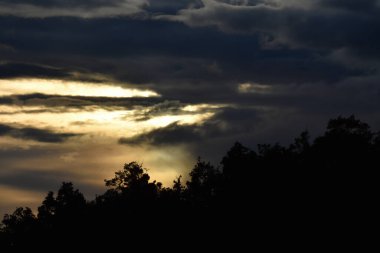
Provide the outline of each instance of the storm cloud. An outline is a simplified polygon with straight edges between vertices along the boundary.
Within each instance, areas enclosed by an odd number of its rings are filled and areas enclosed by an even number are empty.
[[[49,130],[44,129],[40,129],[29,127],[20,127],[20,128],[2,124],[0,124],[0,136],[9,136],[15,138],[28,140],[32,140],[40,142],[55,143],[60,143],[64,142],[67,138],[78,136],[77,134],[65,133],[56,133]]]

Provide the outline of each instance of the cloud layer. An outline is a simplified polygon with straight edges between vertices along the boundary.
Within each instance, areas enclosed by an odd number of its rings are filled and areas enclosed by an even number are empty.
[[[184,174],[186,166],[190,166],[195,156],[201,155],[216,162],[234,141],[241,141],[252,148],[258,143],[275,141],[288,142],[300,132],[306,129],[317,135],[329,118],[353,114],[369,123],[376,129],[380,129],[380,33],[380,5],[378,0],[176,0],[82,0],[74,1],[52,0],[0,0],[0,159],[1,163],[0,184],[4,191],[17,193],[34,188],[38,195],[45,187],[36,187],[40,181],[42,186],[49,175],[57,181],[71,175],[91,195],[100,187],[103,178],[112,174],[119,164],[131,160],[142,160],[156,168],[152,173],[170,182],[178,171]],[[126,96],[124,91],[149,91],[151,96]],[[19,80],[40,81],[36,87],[27,86]],[[22,187],[15,182],[18,176],[28,186]],[[93,87],[111,88],[111,94]],[[24,203],[35,201],[34,193]],[[15,176],[9,176],[8,171],[13,171]],[[9,198],[7,203],[15,203]]]

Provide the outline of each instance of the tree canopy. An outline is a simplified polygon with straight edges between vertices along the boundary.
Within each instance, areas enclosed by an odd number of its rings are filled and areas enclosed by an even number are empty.
[[[38,249],[42,251],[60,248],[68,248],[80,245],[95,249],[99,245],[106,245],[110,248],[125,249],[129,247],[122,241],[137,242],[146,242],[154,238],[169,238],[177,240],[194,238],[193,232],[206,239],[210,233],[224,239],[227,233],[235,231],[225,226],[250,226],[264,233],[272,228],[296,228],[302,230],[305,225],[319,229],[328,222],[346,229],[348,220],[354,225],[354,217],[362,210],[370,207],[377,196],[375,171],[379,165],[380,153],[380,134],[371,131],[370,126],[352,116],[347,118],[340,117],[329,121],[326,132],[311,142],[308,132],[303,132],[293,143],[286,147],[279,144],[271,145],[258,145],[257,152],[236,142],[222,159],[220,164],[216,166],[199,158],[189,174],[189,180],[183,184],[181,176],[174,180],[172,187],[165,187],[159,182],[151,181],[146,169],[140,163],[134,162],[126,163],[121,170],[116,172],[114,177],[105,181],[108,190],[91,201],[86,200],[81,192],[70,182],[63,182],[57,193],[49,192],[35,215],[30,208],[19,207],[12,213],[4,216],[0,230],[0,248],[2,252],[16,252],[26,249]],[[84,235],[92,238],[91,242],[86,241]],[[189,240],[187,244],[198,243]]]

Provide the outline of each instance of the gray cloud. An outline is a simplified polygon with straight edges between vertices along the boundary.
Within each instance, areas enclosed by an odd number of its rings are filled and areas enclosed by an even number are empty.
[[[72,76],[64,70],[57,68],[46,66],[22,63],[0,63],[0,78],[26,77],[41,77],[60,78],[64,79]]]
[[[212,117],[212,118],[201,124],[183,125],[179,124],[176,122],[166,127],[157,129],[129,138],[119,138],[119,144],[135,145],[144,144],[157,145],[180,144],[193,144],[205,141],[210,141],[213,139],[226,138],[233,136],[235,137],[241,134],[247,134],[254,130],[256,122],[258,122],[260,117],[257,109],[251,108],[242,109],[230,108],[225,108]]]
[[[363,0],[359,1],[351,0],[343,0],[345,1],[339,0],[317,0],[318,4],[324,7],[337,9],[340,10],[345,10],[355,12],[359,12],[364,11],[368,13],[373,11],[377,9],[376,8],[380,7],[379,2],[378,0]]]
[[[300,109],[314,113],[349,111],[355,112],[359,115],[380,109],[377,102],[378,84],[377,35],[373,30],[379,19],[372,13],[378,10],[373,1],[363,1],[360,8],[342,4],[338,1],[314,1],[311,5],[304,1],[206,1],[202,4],[198,1],[180,1],[173,4],[163,1],[144,6],[145,10],[154,13],[178,13],[174,15],[159,16],[162,20],[119,18],[84,20],[78,19],[24,19],[5,17],[1,19],[5,27],[0,33],[0,40],[18,50],[6,58],[8,63],[2,65],[8,76],[43,76],[76,79],[71,73],[85,73],[86,78],[91,78],[91,73],[138,86],[149,87],[163,95],[161,99],[105,99],[35,95],[13,97],[13,101],[26,105],[66,106],[84,107],[89,105],[134,107],[138,106],[149,107],[167,100],[183,103],[228,103],[237,107],[260,106]],[[249,82],[272,86],[275,93],[261,94],[242,94],[237,91],[238,85]],[[159,105],[141,117],[145,119],[160,112]],[[0,102],[10,104],[10,98],[3,97]],[[173,112],[179,108],[174,107],[164,109]],[[354,8],[367,11],[361,13]],[[29,62],[22,65],[23,60]]]
[[[94,105],[100,108],[109,108],[122,107],[128,109],[133,109],[136,107],[150,107],[165,101],[161,98],[157,97],[144,98],[140,97],[122,98],[106,97],[61,96],[57,95],[50,95],[35,93],[34,94],[16,95],[0,97],[0,105],[33,106],[41,106],[43,107],[34,112],[39,112],[38,110],[42,110],[54,112],[64,112],[68,109],[73,108],[80,108],[84,110],[92,110]],[[33,111],[29,110],[27,111],[33,114]]]
[[[80,0],[76,1],[72,0],[67,1],[63,0],[50,0],[34,1],[18,0],[14,1],[6,0],[2,0],[0,3],[0,15],[5,16],[17,16],[31,18],[62,17],[70,17],[93,18],[105,17],[126,16],[135,15],[143,12],[142,8],[149,3],[145,0],[112,0],[108,1],[102,0]]]
[[[63,182],[73,182],[75,186],[82,192],[90,199],[94,198],[94,193],[102,193],[106,188],[99,185],[93,185],[85,182],[81,182],[82,178],[75,173],[68,171],[43,170],[32,168],[28,168],[26,169],[18,169],[12,173],[8,173],[0,175],[0,186],[4,186],[8,187],[29,192],[38,192],[42,193],[38,203],[32,203],[35,204],[40,204],[43,200],[43,196],[49,191],[55,191],[55,193]],[[1,206],[2,203],[0,202],[0,212],[5,210],[5,208]]]
[[[27,127],[22,127],[20,128],[7,125],[3,124],[0,124],[0,136],[10,136],[14,138],[29,140],[33,140],[41,142],[52,143],[60,143],[64,142],[67,138],[78,136],[77,134],[67,133],[56,133],[46,129],[42,129]]]
[[[98,83],[111,83],[115,81],[110,77],[97,73],[89,72],[82,68],[70,68],[66,66],[52,66],[41,64],[37,62],[32,63],[19,61],[17,62],[9,61],[0,62],[0,79],[25,78],[57,79],[66,80],[87,82]]]
[[[199,132],[204,130],[203,128],[195,125],[178,125],[176,122],[166,127],[154,130],[153,131],[129,138],[119,138],[119,144],[136,145],[142,144],[159,145],[163,145],[183,143],[190,143],[199,141],[205,133]]]
[[[101,6],[114,6],[127,1],[121,0],[0,0],[0,3],[5,4],[26,4],[34,6],[53,7],[80,7],[93,8]],[[130,1],[128,2],[132,2],[134,1]]]
[[[75,178],[75,175],[72,173],[61,171],[62,172],[56,171],[43,171],[35,169],[30,169],[26,170],[19,170],[11,174],[0,175],[0,185],[5,185],[27,190],[40,191],[55,190],[60,185],[62,181],[70,181]]]
[[[163,14],[174,14],[179,11],[179,10],[189,8],[187,7],[195,8],[203,6],[202,1],[200,0],[175,0],[177,1],[169,0],[150,0],[148,5],[144,8],[150,12],[154,15]]]
[[[204,7],[184,9],[173,15],[160,16],[156,18],[182,22],[192,27],[201,27],[205,26],[214,27],[229,33],[256,33],[263,37],[263,46],[279,46],[284,45],[292,47],[308,47],[320,49],[328,49],[347,48],[364,53],[369,49],[378,56],[378,49],[375,45],[379,44],[380,38],[376,30],[380,22],[378,16],[380,12],[379,2],[375,0],[361,1],[315,1],[306,8],[302,8],[304,1],[300,1],[297,5],[295,0],[286,4],[279,1],[254,1],[262,4],[246,5],[236,5],[219,1],[209,0],[203,0]]]
[[[160,102],[150,106],[146,105],[146,107],[136,107],[135,116],[139,117],[135,120],[142,121],[151,119],[155,117],[161,116],[174,115],[178,115],[201,114],[209,112],[214,113],[218,111],[218,109],[205,107],[206,108],[197,108],[197,110],[193,111],[184,110],[185,106],[193,104],[189,103],[183,103],[177,100],[167,100]],[[138,110],[143,109],[145,110]]]
[[[70,73],[86,73],[86,78],[91,78],[91,72],[125,82],[151,87],[171,100],[186,98],[199,98],[202,92],[221,97],[230,92],[231,86],[241,82],[251,81],[268,84],[286,84],[312,82],[334,82],[352,76],[368,74],[368,66],[348,66],[331,57],[335,49],[328,50],[319,48],[313,49],[281,47],[277,48],[263,48],[263,34],[225,33],[209,27],[201,27],[191,28],[179,23],[165,21],[120,19],[94,20],[85,22],[75,19],[26,20],[11,18],[2,18],[6,28],[15,35],[10,40],[7,30],[0,31],[0,40],[15,47],[19,52],[12,54],[13,62],[19,62],[26,59],[39,66],[49,66],[46,70],[46,76],[62,75],[66,78],[77,78]],[[25,75],[30,71],[25,68],[20,68],[19,72],[15,71],[13,75]],[[35,75],[44,75],[43,69],[37,69]],[[26,38],[29,43],[21,42]],[[270,38],[265,37],[266,44]]]
[[[186,145],[190,151],[195,155],[200,155],[209,159],[216,163],[220,162],[221,157],[231,146],[234,142],[238,141],[250,147],[254,148],[259,144],[271,143],[278,142],[285,145],[290,144],[303,130],[308,130],[312,137],[320,135],[325,128],[329,118],[334,118],[340,115],[348,116],[353,113],[361,115],[361,119],[366,122],[375,127],[379,126],[380,118],[376,110],[369,110],[365,113],[363,113],[364,108],[358,110],[354,105],[355,101],[352,101],[352,105],[348,105],[348,100],[344,103],[340,101],[326,105],[321,104],[319,99],[314,99],[314,101],[309,101],[310,105],[302,107],[306,103],[307,97],[305,100],[291,106],[287,105],[283,106],[241,106],[233,108],[229,107],[222,110],[213,117],[202,124],[184,125],[173,123],[166,127],[161,128],[128,138],[119,138],[119,144],[130,146],[150,146],[154,148],[162,146],[167,146]],[[370,109],[372,101],[370,104],[364,106]],[[322,97],[323,92],[319,93]]]

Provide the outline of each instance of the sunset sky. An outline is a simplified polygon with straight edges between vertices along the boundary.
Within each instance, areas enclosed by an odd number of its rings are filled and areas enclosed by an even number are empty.
[[[286,144],[304,130],[309,130],[313,136],[322,132],[329,118],[354,114],[371,125],[376,130],[380,130],[380,0],[0,0],[0,215],[13,210],[19,206],[37,207],[48,191],[57,189],[62,181],[72,181],[90,200],[105,190],[103,179],[109,178],[127,162],[138,161],[148,168],[150,176],[169,187],[177,175],[187,175],[198,155],[217,164],[235,140],[253,148],[259,143],[279,142]]]

